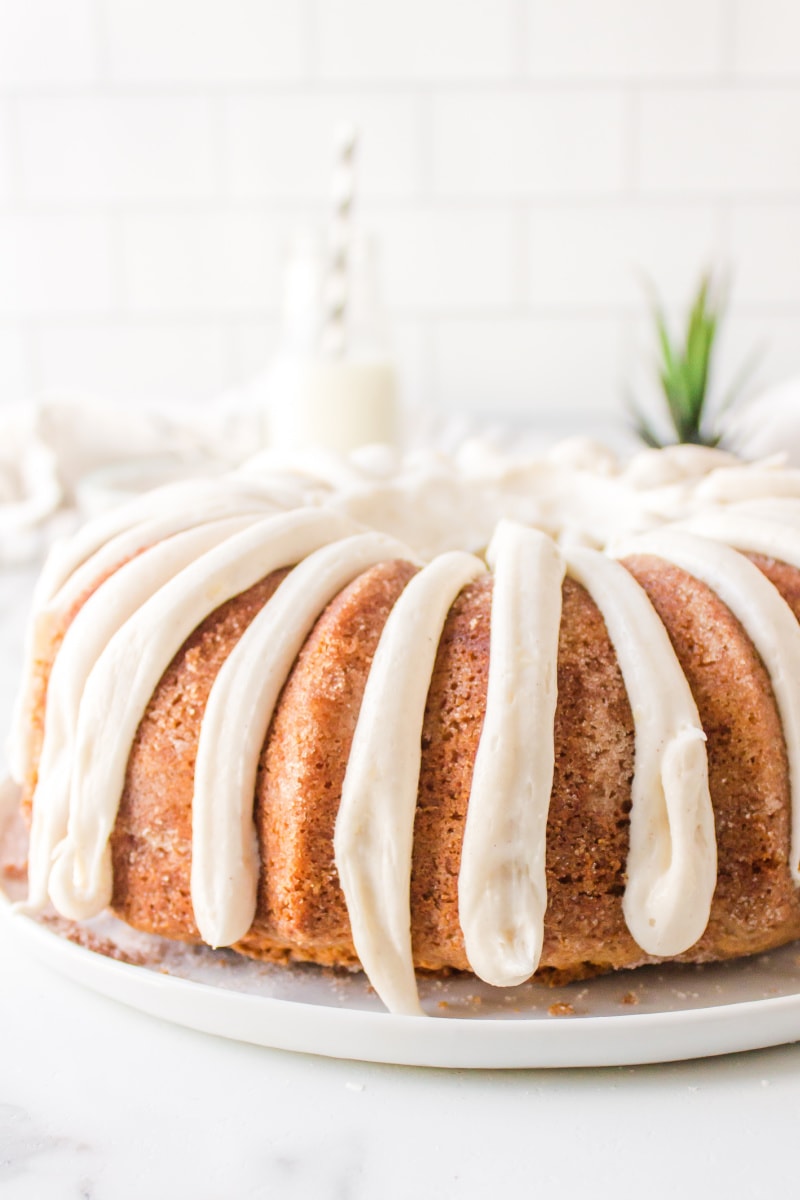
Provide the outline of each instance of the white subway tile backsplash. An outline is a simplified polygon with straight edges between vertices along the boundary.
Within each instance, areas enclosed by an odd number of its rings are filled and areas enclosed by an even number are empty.
[[[323,200],[328,194],[335,130],[341,122],[355,122],[361,134],[358,150],[358,188],[364,196],[399,198],[417,194],[421,186],[420,118],[417,99],[408,94],[336,93],[266,97],[234,96],[227,101],[226,110],[229,151],[229,183],[231,194],[236,198],[302,199]]]
[[[438,310],[487,310],[512,305],[515,254],[513,221],[510,214],[501,210],[479,211],[416,208],[409,210],[379,213],[372,211],[364,214],[364,225],[378,236],[381,255],[381,273],[384,294],[389,307],[428,313]]]
[[[567,415],[593,411],[606,415],[618,412],[622,390],[620,375],[621,322],[604,314],[595,318],[547,318],[521,317],[496,321],[468,319],[441,322],[437,331],[437,385],[440,401],[448,411],[478,413],[491,417],[508,413],[520,418],[559,424]]]
[[[251,317],[235,321],[230,330],[235,386],[249,385],[268,368],[273,357],[279,348],[281,339],[281,328],[279,320],[274,317]]]
[[[84,84],[96,79],[94,8],[93,0],[5,0],[0,6],[0,86]]]
[[[440,96],[435,101],[433,124],[434,187],[438,195],[474,197],[612,193],[622,188],[625,170],[625,119],[623,95],[612,91],[511,91],[496,93],[459,92]]]
[[[641,307],[649,302],[648,286],[654,286],[665,304],[685,302],[695,288],[701,274],[720,259],[714,211],[708,204],[615,204],[538,207],[528,217],[529,277],[528,294],[532,304],[576,309],[585,306],[610,306]]]
[[[190,404],[212,398],[230,384],[229,343],[226,328],[215,323],[94,323],[41,326],[38,336],[39,372],[43,389],[64,389],[96,396],[114,403],[153,405]]]
[[[737,0],[735,13],[734,66],[737,72],[743,75],[778,76],[800,76],[800,6],[793,0]]]
[[[164,0],[105,0],[111,78],[120,82],[200,84],[245,83],[298,79],[306,73],[306,4],[301,0]]]
[[[743,305],[734,307],[722,328],[719,351],[719,391],[724,393],[749,365],[754,368],[747,378],[746,396],[752,396],[762,389],[790,378],[800,379],[800,343],[797,313],[759,312],[757,308]]]
[[[358,125],[357,214],[362,228],[379,237],[382,281],[405,397],[417,414],[434,407],[563,422],[564,413],[620,414],[628,373],[641,359],[630,332],[648,327],[643,276],[650,276],[670,311],[681,314],[703,268],[725,262],[733,276],[733,308],[724,330],[722,374],[735,367],[754,340],[769,344],[764,377],[800,370],[800,8],[788,0],[391,0],[0,0],[0,395],[36,385],[87,387],[120,402],[195,401],[263,368],[278,342],[283,253],[295,227],[325,221],[335,126],[349,120]]]
[[[640,181],[643,192],[660,192],[675,195],[762,195],[800,192],[800,90],[727,87],[681,91],[662,89],[642,94],[640,121]]]
[[[797,203],[769,204],[760,203],[734,208],[729,217],[729,255],[733,276],[733,288],[736,301],[743,303],[772,303],[800,305],[800,207]]]
[[[324,79],[369,80],[434,80],[503,78],[512,70],[514,37],[513,0],[385,0],[326,0],[318,6],[318,36],[320,72]]]
[[[725,0],[592,0],[528,0],[529,71],[533,77],[543,79],[651,79],[658,76],[679,79],[712,75],[719,67]]]
[[[22,151],[22,179],[25,198],[35,202],[57,202],[196,199],[214,194],[217,184],[211,100],[201,98],[165,97],[101,97],[24,98],[18,106]]]
[[[259,213],[213,212],[199,213],[126,215],[122,220],[122,260],[126,289],[126,304],[136,312],[183,312],[210,313],[279,307],[284,251],[288,240],[289,225]]]
[[[0,314],[9,315],[100,313],[108,310],[112,302],[112,284],[110,234],[107,219],[78,215],[0,214]]]

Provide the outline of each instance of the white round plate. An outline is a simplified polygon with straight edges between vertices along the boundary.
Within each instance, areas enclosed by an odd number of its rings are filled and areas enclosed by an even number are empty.
[[[723,1054],[800,1040],[800,942],[754,958],[703,966],[670,964],[614,974],[555,989],[531,983],[512,989],[495,989],[467,975],[421,977],[419,987],[426,1018],[388,1015],[361,973],[340,972],[308,965],[285,966],[254,961],[232,952],[193,947],[135,931],[109,915],[78,925],[52,915],[32,919],[13,911],[12,903],[25,895],[25,884],[0,870],[0,920],[38,960],[90,989],[152,1015],[189,1028],[263,1046],[342,1058],[406,1065],[469,1068],[583,1067],[640,1064]],[[18,815],[18,797],[12,785],[0,784],[0,865],[25,861],[27,834]]]
[[[579,1067],[645,1063],[721,1054],[800,1040],[800,952],[796,945],[754,959],[710,966],[649,968],[556,989],[528,985],[512,990],[495,990],[467,977],[421,980],[422,1005],[432,1019],[387,1015],[360,975],[299,966],[289,968],[244,960],[230,952],[187,947],[132,932],[109,917],[90,924],[90,938],[100,952],[74,943],[75,929],[62,922],[43,923],[12,913],[6,896],[0,904],[5,926],[42,962],[95,991],[144,1012],[193,1029],[259,1045],[351,1059],[408,1065],[469,1068]],[[134,963],[108,957],[110,952],[134,959]]]

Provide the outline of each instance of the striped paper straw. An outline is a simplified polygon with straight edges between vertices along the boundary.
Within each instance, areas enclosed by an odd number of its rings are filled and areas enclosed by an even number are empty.
[[[343,358],[347,344],[346,324],[347,320],[349,259],[352,236],[352,221],[355,190],[355,159],[358,136],[356,127],[348,122],[337,129],[334,144],[335,156],[330,195],[331,205],[331,220],[329,234],[329,257],[325,293],[325,317],[322,339],[323,354],[333,358]]]

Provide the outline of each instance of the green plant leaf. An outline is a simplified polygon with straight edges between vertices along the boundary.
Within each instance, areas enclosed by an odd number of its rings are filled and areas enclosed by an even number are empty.
[[[641,412],[636,412],[634,422],[634,430],[639,438],[649,447],[655,449],[662,449],[664,444],[654,431],[652,427],[645,417]]]
[[[682,346],[677,343],[669,329],[663,308],[652,285],[647,286],[651,293],[650,306],[655,329],[658,354],[656,369],[669,419],[678,442],[714,446],[720,443],[720,433],[708,427],[708,400],[711,380],[713,357],[722,318],[726,309],[727,287],[719,283],[707,272],[701,279],[688,314]],[[635,432],[649,445],[661,444],[650,424],[637,409],[633,409]],[[740,392],[744,377],[741,372],[724,399],[724,407],[728,406]]]

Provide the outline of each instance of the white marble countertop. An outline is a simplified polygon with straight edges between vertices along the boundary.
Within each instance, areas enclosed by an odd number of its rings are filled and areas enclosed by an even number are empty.
[[[765,1197],[784,1191],[790,1176],[800,1089],[800,1045],[700,1061],[649,1067],[558,1071],[478,1072],[386,1067],[267,1050],[191,1032],[123,1007],[72,984],[32,960],[0,926],[3,963],[0,1008],[0,1193],[4,1200],[166,1200],[274,1197],[283,1200],[390,1200],[409,1197],[474,1198],[517,1193],[621,1198],[723,1195]],[[30,584],[29,572],[0,574],[0,721],[6,729],[19,658],[20,616]]]

